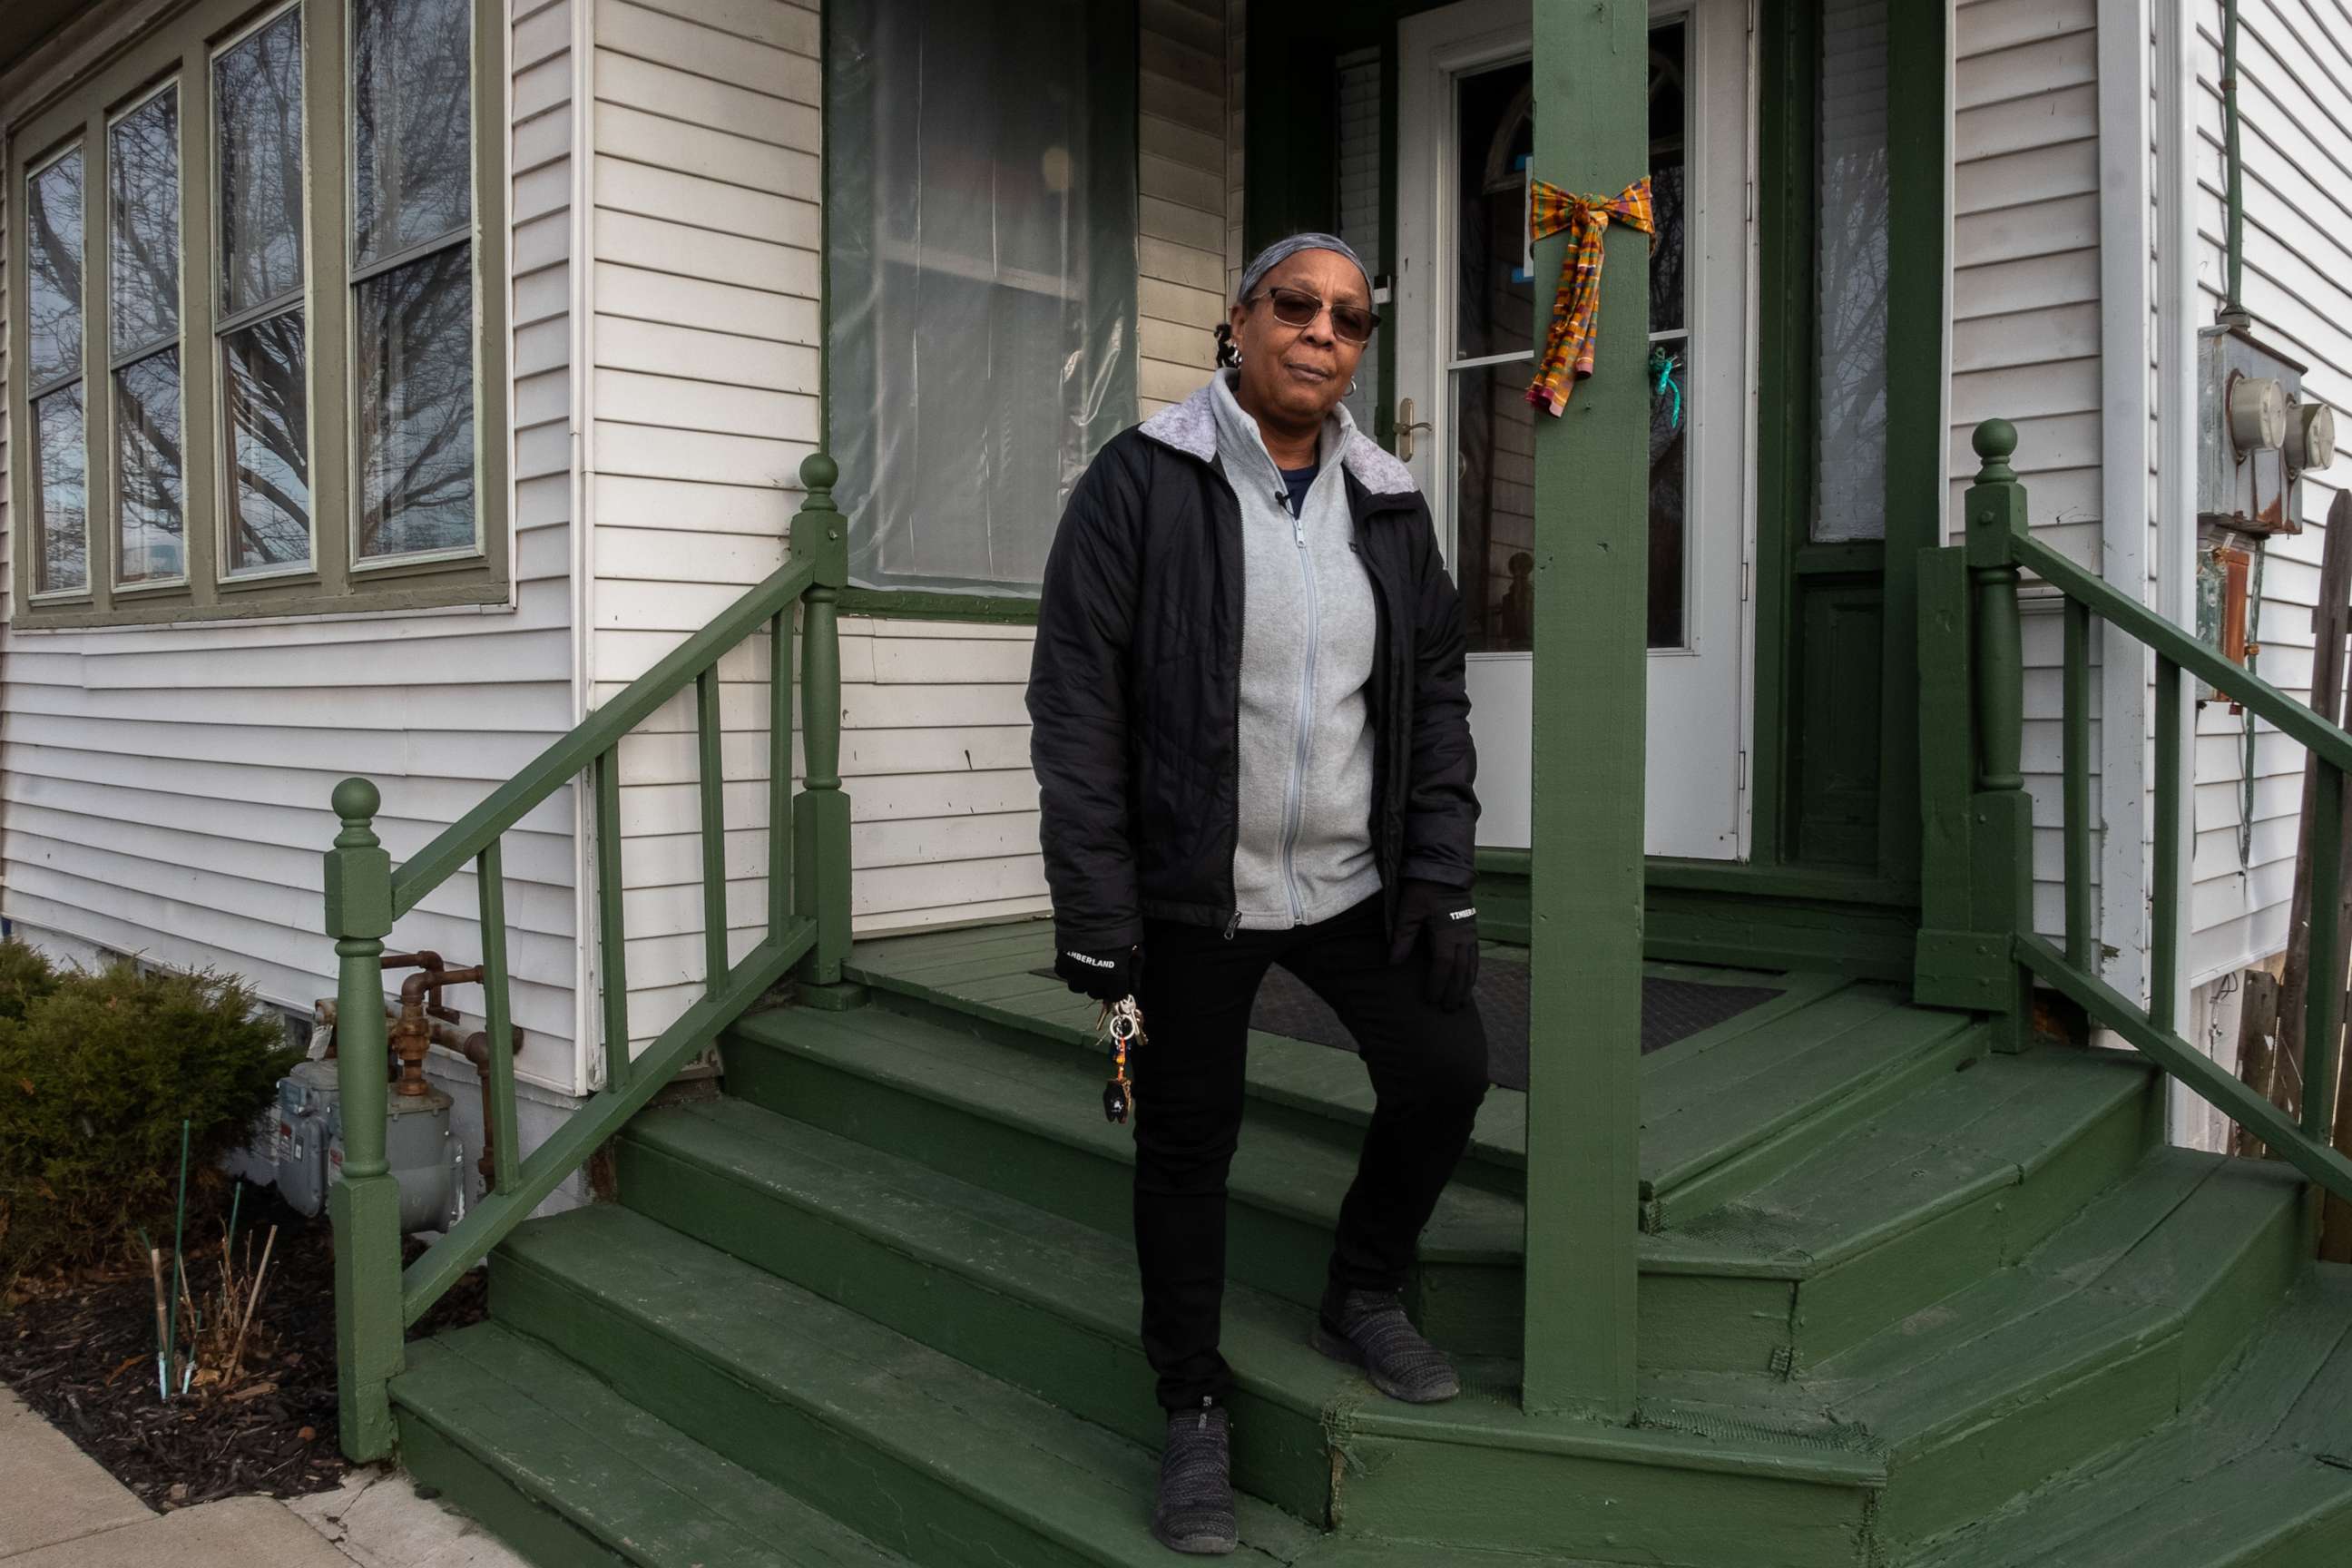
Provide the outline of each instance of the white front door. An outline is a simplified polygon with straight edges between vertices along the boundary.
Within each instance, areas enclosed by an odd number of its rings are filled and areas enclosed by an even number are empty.
[[[1470,634],[1468,679],[1479,759],[1480,845],[1520,848],[1530,844],[1531,656],[1532,439],[1541,415],[1525,401],[1538,331],[1549,318],[1558,276],[1531,277],[1526,238],[1528,159],[1532,142],[1530,0],[1465,0],[1400,24],[1398,247],[1395,297],[1397,428],[1463,592]],[[1747,0],[1680,0],[1651,6],[1650,167],[1660,233],[1653,258],[1647,374],[1652,384],[1646,847],[1652,854],[1737,860],[1747,853],[1751,618],[1744,587],[1753,531],[1750,264],[1751,74]],[[1644,353],[1604,315],[1598,327],[1602,356]]]

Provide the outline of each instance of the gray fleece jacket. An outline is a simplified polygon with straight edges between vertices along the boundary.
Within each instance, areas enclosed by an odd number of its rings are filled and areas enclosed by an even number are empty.
[[[1331,918],[1380,890],[1380,876],[1369,835],[1374,748],[1365,689],[1374,664],[1377,624],[1372,587],[1356,553],[1341,458],[1357,433],[1344,405],[1328,420],[1319,444],[1320,469],[1294,520],[1284,481],[1253,417],[1240,407],[1230,387],[1234,372],[1220,372],[1208,390],[1219,459],[1239,501],[1244,569],[1238,722],[1238,832],[1233,870],[1239,925],[1251,930],[1283,929]]]

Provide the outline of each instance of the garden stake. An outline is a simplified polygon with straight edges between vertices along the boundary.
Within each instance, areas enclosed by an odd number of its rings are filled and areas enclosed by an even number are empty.
[[[184,1226],[187,1168],[193,1118],[184,1118],[174,1236],[173,1268],[176,1276],[180,1273]],[[170,1350],[175,1365],[177,1357],[176,1321],[177,1295],[171,1299],[171,1310],[167,1314],[166,1328]],[[166,1397],[171,1397],[167,1387]]]
[[[236,1381],[241,1361],[242,1348],[253,1312],[261,1295],[278,1227],[273,1224],[266,1240],[259,1270],[256,1275],[222,1382],[224,1391]]]

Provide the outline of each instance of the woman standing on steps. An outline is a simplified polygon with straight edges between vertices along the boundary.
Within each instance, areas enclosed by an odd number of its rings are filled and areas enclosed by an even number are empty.
[[[1248,1016],[1268,966],[1282,963],[1333,1008],[1359,1046],[1379,1100],[1342,1209],[1315,1342],[1397,1398],[1429,1403],[1458,1393],[1455,1372],[1409,1322],[1401,1301],[1421,1233],[1466,1144],[1487,1083],[1486,1036],[1472,995],[1478,954],[1472,888],[1475,760],[1464,681],[1465,620],[1423,503],[1404,467],[1357,429],[1341,403],[1375,325],[1368,271],[1340,239],[1307,233],[1268,247],[1244,273],[1209,386],[1108,442],[1075,488],[1045,568],[1028,699],[1059,973],[1076,991],[1107,1001],[1136,995],[1149,1036],[1135,1063],[1135,1229],[1143,1290],[1142,1338],[1170,1422],[1153,1532],[1180,1552],[1224,1553],[1236,1546],[1225,1402],[1234,1375],[1217,1350],[1225,1258],[1226,1180],[1242,1121]]]

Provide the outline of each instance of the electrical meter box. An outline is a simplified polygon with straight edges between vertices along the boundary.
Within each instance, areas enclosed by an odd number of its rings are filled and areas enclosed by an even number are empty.
[[[2326,403],[2304,395],[2305,366],[2270,347],[2241,325],[2217,325],[2200,332],[2200,394],[2198,424],[2196,633],[2200,641],[2244,668],[2257,658],[2263,547],[2271,536],[2302,531],[2299,485],[2305,469],[2328,468],[2335,457],[2334,416]],[[2221,694],[2208,689],[2199,700],[2211,700]]]
[[[2217,326],[2200,332],[2198,514],[2206,547],[2228,542],[2210,531],[2264,537],[2301,531],[2297,489],[2303,471],[2332,464],[2335,446],[2334,414],[2325,403],[2305,397],[2301,383],[2305,367],[2273,349],[2241,327]]]

